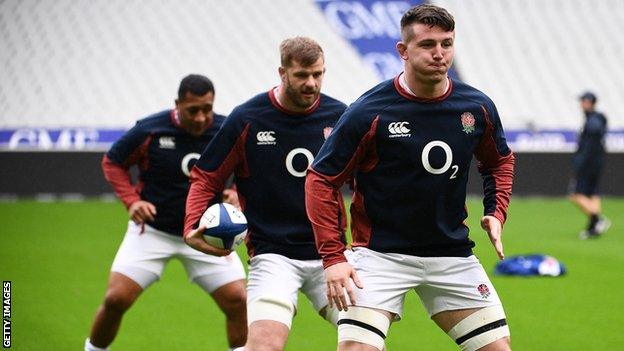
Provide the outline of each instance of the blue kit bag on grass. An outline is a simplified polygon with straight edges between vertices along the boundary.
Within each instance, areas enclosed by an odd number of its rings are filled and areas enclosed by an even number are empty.
[[[566,272],[565,266],[555,258],[551,256],[539,254],[533,254],[531,255],[522,255],[509,257],[499,262],[495,268],[495,274],[504,275],[533,276],[560,276],[565,274]]]

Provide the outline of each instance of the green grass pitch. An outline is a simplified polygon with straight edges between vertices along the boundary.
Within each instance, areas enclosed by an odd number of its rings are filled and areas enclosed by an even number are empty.
[[[624,350],[624,338],[624,199],[606,199],[603,205],[613,224],[609,232],[598,240],[579,241],[576,234],[586,223],[579,211],[563,199],[531,199],[515,198],[509,210],[510,218],[503,233],[506,255],[537,253],[546,253],[554,256],[566,264],[570,274],[559,278],[492,277],[505,306],[512,333],[512,345],[515,350]],[[110,265],[125,230],[126,212],[119,203],[92,201],[77,203],[43,203],[22,201],[13,203],[0,203],[0,279],[12,281],[12,348],[16,350],[81,350],[95,312],[103,297]],[[113,350],[227,350],[222,315],[212,300],[197,287],[188,283],[180,262],[173,261],[168,265],[162,280],[147,290],[125,317],[118,337],[112,346]],[[429,320],[414,293],[410,293],[406,303],[404,320],[392,326],[387,341],[388,350],[457,350],[452,341]],[[335,350],[336,333],[333,328],[316,315],[306,300],[302,296],[286,350]],[[496,261],[495,254],[486,236],[477,224],[481,211],[481,204],[475,200],[468,203],[472,239],[478,243],[475,252],[490,274]]]

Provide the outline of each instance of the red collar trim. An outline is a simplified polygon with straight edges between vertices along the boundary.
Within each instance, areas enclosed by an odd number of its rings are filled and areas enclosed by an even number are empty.
[[[170,117],[171,121],[174,125],[175,126],[179,128],[183,128],[181,126],[181,122],[179,117],[178,112],[176,108],[175,108],[171,110]]]
[[[283,112],[290,115],[308,115],[312,113],[317,109],[320,104],[320,95],[316,100],[309,108],[302,112],[298,112],[290,110],[284,107],[279,101],[275,95],[275,89],[278,87],[272,87],[268,92],[269,98],[274,107]]]
[[[394,86],[399,94],[407,99],[423,103],[433,103],[442,101],[446,99],[452,93],[453,87],[453,83],[451,77],[447,78],[449,83],[447,91],[442,95],[438,97],[432,98],[420,98],[413,95],[402,87],[399,80],[400,76],[404,73],[401,73],[394,78]]]

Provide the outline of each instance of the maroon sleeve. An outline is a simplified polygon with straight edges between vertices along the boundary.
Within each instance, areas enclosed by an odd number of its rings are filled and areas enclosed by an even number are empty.
[[[186,202],[184,229],[184,235],[187,235],[192,229],[196,228],[200,218],[208,206],[218,194],[222,192],[226,181],[234,171],[236,169],[237,176],[244,176],[248,175],[248,170],[245,160],[245,145],[249,128],[249,125],[247,125],[234,144],[225,158],[216,169],[210,171],[200,168],[202,163],[201,157],[192,170],[190,176],[191,185],[188,194]],[[204,158],[211,148],[207,148],[202,156]]]
[[[505,223],[507,216],[507,212],[512,192],[512,186],[514,174],[515,158],[514,154],[507,146],[499,120],[495,117],[494,122],[484,107],[486,125],[485,132],[476,150],[475,155],[478,161],[478,169],[483,178],[484,198],[483,202],[484,206],[484,214],[493,216],[500,220],[501,224]]]
[[[306,192],[306,210],[314,231],[317,249],[323,260],[324,268],[342,262],[346,262],[343,252],[345,249],[345,245],[341,239],[344,226],[344,221],[345,213],[343,200],[340,191],[340,184],[342,184],[338,178],[325,176],[311,169],[310,169],[306,178],[305,188]],[[345,173],[351,170],[345,169]]]
[[[111,184],[117,196],[124,204],[128,209],[132,203],[140,200],[140,196],[131,182],[131,177],[128,169],[111,161],[106,154],[104,155],[101,164],[105,179]]]
[[[152,137],[148,137],[139,147],[135,149],[123,163],[119,164],[110,159],[106,153],[101,162],[101,166],[106,180],[110,183],[118,197],[128,209],[134,202],[141,200],[139,195],[143,184],[140,182],[135,185],[132,184],[129,169],[132,165],[137,165],[142,168],[146,168],[147,158],[147,148]]]
[[[332,176],[321,173],[314,166],[309,169],[305,185],[306,210],[314,231],[317,249],[323,260],[323,264],[325,268],[338,263],[346,262],[343,252],[345,248],[342,238],[344,220],[346,216],[340,188],[346,181],[350,181],[355,168],[365,172],[373,168],[376,164],[377,157],[375,151],[374,140],[378,119],[377,117],[372,123],[369,129],[359,141],[350,158],[342,168],[338,174]],[[340,140],[333,140],[330,144],[326,143],[318,154],[324,154],[320,162],[334,163],[332,147],[338,146]],[[316,163],[317,168],[323,168],[322,164]],[[338,138],[337,134],[333,138]]]

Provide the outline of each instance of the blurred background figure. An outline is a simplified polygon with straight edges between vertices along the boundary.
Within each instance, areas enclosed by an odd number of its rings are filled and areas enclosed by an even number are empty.
[[[586,229],[580,232],[580,238],[585,239],[598,236],[607,231],[611,223],[605,216],[601,215],[601,201],[598,192],[600,177],[602,172],[605,155],[604,139],[607,129],[607,118],[601,113],[594,110],[597,102],[597,96],[591,92],[586,92],[580,96],[580,104],[585,116],[585,121],[578,138],[578,146],[573,158],[574,177],[571,182],[571,191],[570,200],[574,203],[590,218]]]

